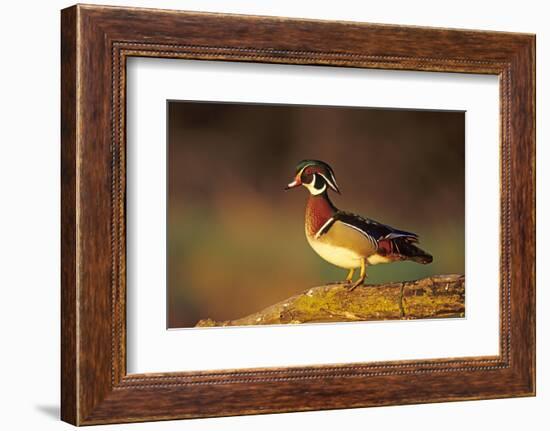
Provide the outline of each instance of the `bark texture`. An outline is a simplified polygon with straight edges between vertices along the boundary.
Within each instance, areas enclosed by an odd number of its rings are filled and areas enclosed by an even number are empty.
[[[352,291],[343,283],[331,284],[310,288],[305,291],[250,315],[238,319],[226,321],[215,321],[211,319],[202,319],[197,323],[196,327],[229,326],[279,324],[294,324],[320,322],[348,322],[372,320],[383,320],[464,317],[465,279],[463,275],[453,274],[449,275],[437,275],[418,280],[375,285],[361,286]]]

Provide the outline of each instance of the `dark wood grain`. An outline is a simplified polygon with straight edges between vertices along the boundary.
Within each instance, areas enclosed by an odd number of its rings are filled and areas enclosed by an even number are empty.
[[[76,63],[77,59],[76,44],[76,8],[67,9],[62,15],[61,26],[61,204],[61,253],[62,257],[61,276],[62,289],[61,298],[61,417],[68,422],[74,423],[78,422],[77,369],[77,336],[76,255],[76,141]]]
[[[534,35],[257,17],[93,6],[76,6],[62,11],[62,415],[63,420],[77,425],[88,424],[369,406],[533,395],[535,390],[535,216],[534,74],[535,40]],[[501,81],[501,209],[500,354],[495,357],[444,358],[431,360],[280,368],[126,375],[125,326],[126,266],[125,257],[125,102],[126,58],[138,56],[274,63],[495,74]]]

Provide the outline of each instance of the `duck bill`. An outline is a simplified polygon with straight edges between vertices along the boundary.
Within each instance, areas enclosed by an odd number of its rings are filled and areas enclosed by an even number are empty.
[[[288,190],[299,186],[302,185],[301,181],[297,178],[296,178],[284,188],[286,189],[284,190]]]

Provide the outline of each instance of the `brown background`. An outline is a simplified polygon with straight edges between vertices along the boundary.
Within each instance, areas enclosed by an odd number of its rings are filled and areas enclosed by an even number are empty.
[[[426,266],[405,262],[369,267],[369,283],[419,278],[430,274],[464,273],[464,113],[332,107],[184,102],[168,102],[168,327],[192,327],[199,319],[209,317],[217,320],[234,319],[253,312],[312,286],[343,279],[346,272],[322,260],[308,245],[304,233],[304,214],[307,192],[304,188],[284,192],[283,187],[293,178],[297,162],[305,158],[323,159],[333,167],[342,195],[331,195],[336,206],[420,235],[422,247],[434,254],[434,263]]]

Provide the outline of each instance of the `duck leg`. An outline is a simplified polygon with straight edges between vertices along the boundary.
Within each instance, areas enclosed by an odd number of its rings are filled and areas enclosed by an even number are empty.
[[[353,280],[353,276],[354,274],[355,268],[351,268],[346,278],[346,284],[351,284]]]
[[[364,280],[367,278],[366,271],[366,258],[362,258],[361,261],[360,277],[359,278],[351,287],[349,290],[352,291],[357,287],[363,284]]]

